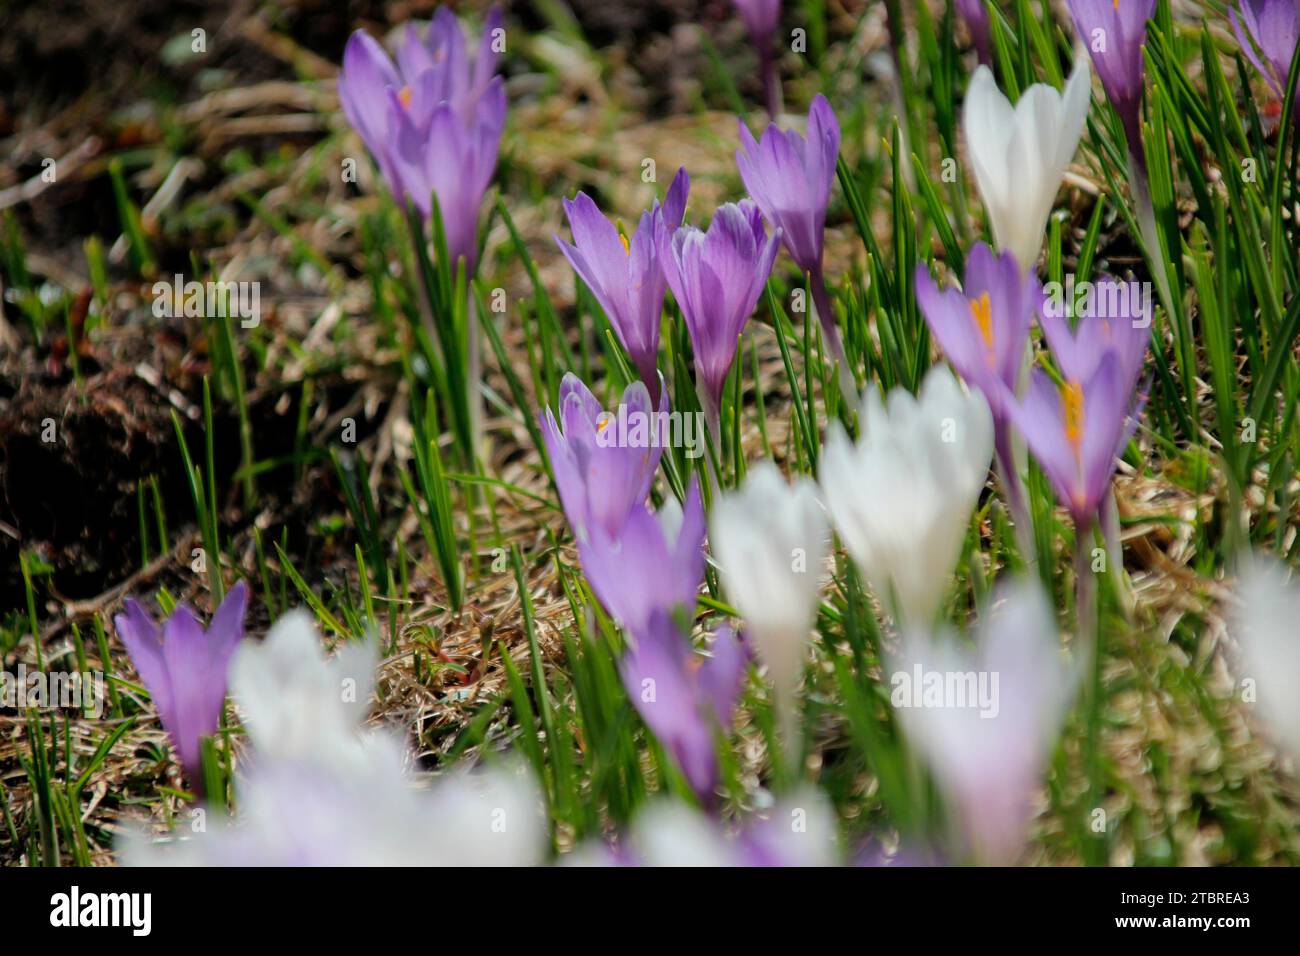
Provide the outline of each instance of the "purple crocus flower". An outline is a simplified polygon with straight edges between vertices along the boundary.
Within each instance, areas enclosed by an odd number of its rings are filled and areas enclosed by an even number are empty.
[[[602,215],[595,202],[582,191],[572,200],[562,201],[575,240],[572,246],[556,236],[557,244],[581,279],[592,290],[654,400],[658,399],[659,383],[657,359],[663,303],[666,285],[658,250],[660,230],[672,232],[681,226],[689,189],[689,178],[684,168],[679,170],[661,207],[657,199],[650,210],[644,213],[630,240]]]
[[[390,155],[400,191],[394,194],[407,197],[427,220],[432,214],[432,195],[437,196],[450,261],[465,258],[467,274],[473,275],[477,262],[477,227],[479,208],[494,175],[506,111],[506,97],[501,78],[494,79],[479,105],[477,119],[466,123],[448,101],[437,106],[424,126],[412,111],[407,110],[398,91],[388,90],[389,126],[396,133]]]
[[[1123,303],[1133,296],[1126,294],[1112,296],[1121,306],[1115,311],[1099,304],[1107,287],[1114,285],[1122,290],[1124,285],[1120,280],[1103,279],[1093,286],[1095,302],[1071,329],[1064,310],[1047,299],[1040,313],[1040,324],[1056,365],[1066,380],[1085,381],[1093,377],[1106,353],[1115,353],[1120,359],[1120,378],[1131,392],[1139,376],[1150,331],[1149,311],[1142,315],[1142,308],[1132,314]]]
[[[709,658],[695,654],[669,613],[657,609],[646,626],[634,635],[635,641],[620,660],[619,669],[625,688],[645,723],[672,756],[696,794],[706,806],[715,804],[719,770],[714,743],[715,727],[728,732],[749,660],[744,645],[726,624],[715,633]]]
[[[1279,99],[1284,96],[1289,78],[1292,59],[1300,40],[1300,0],[1238,0],[1229,10],[1232,25],[1242,51],[1259,72]],[[1293,122],[1300,126],[1300,87],[1298,87],[1293,108]]]
[[[1023,273],[1013,253],[1005,251],[999,256],[984,242],[974,246],[966,259],[964,288],[940,291],[923,263],[917,267],[915,284],[916,298],[934,337],[964,381],[983,392],[997,423],[1006,422],[1001,399],[1004,389],[1014,393],[1041,287],[1034,276]]]
[[[1146,39],[1146,24],[1154,12],[1157,0],[1069,0],[1069,5],[1078,33],[1090,52],[1108,98],[1123,122],[1130,152],[1133,156],[1140,156],[1140,110],[1143,91],[1144,61],[1142,49]]]
[[[980,63],[992,67],[991,27],[986,0],[956,0],[956,7],[966,24],[977,51]]]
[[[766,104],[770,117],[775,118],[780,112],[780,90],[773,53],[773,43],[780,19],[781,0],[732,0],[746,26],[758,54]]]
[[[662,453],[662,444],[654,440],[648,428],[646,443],[610,441],[604,434],[614,421],[578,376],[568,372],[562,381],[559,392],[559,422],[549,407],[539,420],[561,502],[577,540],[588,540],[597,528],[609,538],[619,535],[633,509],[645,501]],[[645,384],[635,381],[626,388],[621,399],[627,416],[646,421],[658,421]],[[661,395],[659,413],[666,413],[667,393]]]
[[[690,225],[660,236],[660,254],[666,279],[682,311],[692,343],[697,382],[715,437],[723,387],[735,356],[741,331],[752,313],[770,275],[780,240],[780,229],[768,238],[759,207],[750,200],[719,206],[706,233]]]
[[[603,527],[595,526],[586,540],[578,542],[581,562],[593,591],[607,612],[625,628],[637,635],[646,629],[655,610],[694,613],[696,598],[704,573],[704,543],[706,524],[699,485],[693,481],[683,508],[671,497],[656,516],[643,502],[636,502],[617,534],[609,535]]]
[[[939,290],[923,263],[918,266],[915,279],[916,298],[933,335],[956,370],[968,384],[982,392],[992,411],[999,471],[1018,527],[1029,527],[1020,482],[1013,455],[1009,420],[1004,398],[1015,395],[1041,287],[1034,274],[1025,275],[1012,252],[1006,250],[998,257],[987,244],[977,243],[966,259],[964,289]]]
[[[780,229],[786,248],[800,269],[808,275],[826,343],[836,361],[843,363],[843,350],[825,286],[822,267],[825,217],[832,182],[835,178],[840,139],[838,121],[824,96],[818,94],[810,107],[806,139],[794,131],[782,131],[772,123],[757,142],[742,120],[739,125],[742,147],[735,156],[745,187],[767,219]]]
[[[478,208],[494,172],[506,108],[503,82],[494,75],[499,55],[496,40],[502,14],[494,9],[487,19],[479,51],[472,64],[466,53],[464,37],[454,15],[444,8],[437,12],[423,42],[414,26],[409,25],[395,65],[379,42],[361,30],[353,34],[346,45],[338,92],[345,114],[375,158],[392,194],[400,203],[409,199],[426,219],[432,214],[432,194],[437,194],[451,259],[464,258],[471,274],[477,262],[476,229]]]
[[[427,95],[425,99],[434,102],[451,102],[465,121],[473,119],[477,105],[489,88],[496,73],[500,58],[500,47],[496,42],[502,21],[502,10],[495,6],[485,19],[477,53],[472,62],[468,57],[464,35],[458,20],[449,8],[444,6],[435,11],[423,41],[415,24],[407,23],[402,43],[397,50],[397,64],[402,76],[417,80]]]
[[[116,630],[155,705],[161,721],[191,782],[199,783],[201,738],[217,732],[227,689],[227,671],[232,654],[243,635],[243,619],[247,603],[248,590],[243,581],[237,582],[213,615],[206,633],[189,607],[181,603],[159,627],[136,599],[126,599],[123,613],[115,616]]]
[[[1074,334],[1048,320],[1044,327],[1050,341],[1055,338],[1053,353],[1064,380],[1059,385],[1044,371],[1035,369],[1023,400],[1004,395],[1005,406],[1049,478],[1061,502],[1069,509],[1078,529],[1088,527],[1097,514],[1109,486],[1116,459],[1131,436],[1145,399],[1133,397],[1146,343],[1146,335],[1123,329],[1126,323],[1086,318]]]

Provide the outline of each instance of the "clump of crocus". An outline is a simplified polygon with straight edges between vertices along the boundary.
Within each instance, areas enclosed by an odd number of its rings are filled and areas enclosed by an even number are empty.
[[[1228,9],[1232,25],[1242,51],[1263,77],[1275,96],[1281,99],[1285,94],[1289,79],[1292,60],[1300,41],[1300,3],[1295,0],[1238,0]],[[1298,86],[1292,114],[1293,123],[1300,125],[1300,88]]]
[[[856,391],[846,360],[825,284],[823,270],[824,223],[832,183],[835,179],[840,140],[839,123],[824,96],[817,94],[809,110],[806,139],[794,131],[783,131],[771,123],[757,142],[742,120],[739,124],[742,145],[735,157],[745,188],[769,221],[779,228],[786,247],[795,263],[808,276],[813,300],[828,350],[840,367],[840,383],[848,398]]]
[[[1078,60],[1063,94],[1047,84],[1034,84],[1024,91],[1014,107],[997,86],[990,68],[979,66],[971,82],[963,108],[963,128],[976,181],[990,219],[997,249],[1010,249],[1025,272],[1035,271],[1049,216],[1063,176],[1074,155],[1083,131],[1090,103],[1090,71],[1086,57]]]
[[[841,540],[879,598],[893,609],[896,619],[912,627],[929,628],[949,586],[974,506],[986,480],[993,451],[993,428],[987,401],[977,392],[965,393],[949,369],[937,365],[924,377],[918,400],[902,388],[890,393],[887,406],[876,389],[868,390],[861,408],[861,439],[852,445],[838,422],[832,424],[822,459],[820,482],[824,501]]]
[[[1023,849],[1035,792],[1040,787],[1052,749],[1074,692],[1077,673],[1063,662],[1058,645],[1056,623],[1039,585],[1022,581],[996,594],[992,613],[980,621],[973,651],[964,650],[949,633],[933,634],[925,630],[906,631],[899,652],[891,658],[891,698],[910,744],[924,756],[965,836],[967,853],[980,864],[1011,865]],[[954,686],[953,677],[966,692],[963,699],[946,699],[944,691]]]
[[[766,109],[771,117],[775,118],[781,112],[781,95],[780,80],[777,73],[773,45],[780,18],[782,0],[732,0],[747,28],[758,56]]]
[[[409,27],[395,65],[379,43],[363,31],[354,32],[345,49],[338,93],[346,116],[370,150],[399,205],[409,200],[426,220],[431,216],[432,196],[436,194],[452,262],[464,258],[468,274],[473,274],[477,258],[476,232],[479,207],[493,174],[507,109],[502,79],[494,76],[498,55],[499,11],[494,10],[486,24],[478,53],[471,66],[459,24],[446,8],[438,10],[423,43],[414,27]]]
[[[1238,604],[1232,615],[1231,632],[1237,643],[1237,674],[1243,680],[1252,680],[1255,692],[1253,700],[1267,730],[1275,741],[1295,758],[1300,759],[1300,695],[1295,692],[1300,675],[1300,645],[1296,630],[1300,615],[1300,584],[1288,578],[1288,570],[1272,558],[1263,554],[1248,556],[1241,566],[1235,592]]]
[[[794,753],[794,697],[820,599],[819,590],[829,543],[828,526],[811,480],[801,478],[791,487],[772,463],[765,460],[750,470],[740,490],[724,495],[713,507],[710,540],[728,595],[746,623],[746,632],[774,687],[776,705],[788,752]]]
[[[1140,114],[1144,82],[1143,46],[1145,42],[1147,21],[1154,13],[1157,0],[1069,0],[1069,7],[1081,40],[1087,46],[1108,98],[1122,120],[1131,156],[1141,156]]]
[[[201,739],[218,731],[224,703],[230,659],[243,635],[243,619],[247,603],[247,586],[241,581],[236,583],[213,615],[206,633],[189,606],[180,603],[160,627],[135,598],[126,599],[123,613],[115,616],[116,630],[155,705],[161,721],[192,784],[200,785]]]
[[[646,724],[670,754],[703,804],[711,807],[716,801],[719,770],[715,746],[715,733],[728,732],[749,660],[743,644],[725,624],[714,636],[707,657],[695,653],[669,612],[655,609],[646,625],[633,631],[631,644],[619,663],[619,671],[630,698]]]
[[[956,7],[969,31],[981,64],[992,66],[991,24],[985,0],[956,0]]]
[[[549,407],[539,420],[562,506],[578,541],[589,539],[595,526],[611,537],[619,535],[634,507],[645,502],[664,446],[647,431],[645,444],[604,440],[602,433],[612,425],[612,418],[578,376],[567,372],[559,389],[559,421]],[[627,386],[621,400],[628,416],[636,416],[645,421],[657,421],[646,385],[636,381]],[[666,411],[666,392],[660,398],[660,411]]]
[[[1002,394],[1016,392],[1034,314],[1042,292],[1035,276],[1026,276],[1012,253],[1006,252],[997,257],[989,246],[978,242],[966,259],[963,288],[939,291],[923,263],[917,267],[915,282],[915,296],[933,335],[952,364],[965,381],[982,393],[993,415],[995,446],[999,469],[1023,548],[1028,526],[1028,515],[1012,449],[1012,437],[1008,414],[1003,407]]]
[[[659,391],[657,360],[666,281],[660,260],[659,237],[662,231],[672,232],[681,227],[689,189],[689,176],[681,168],[672,182],[662,207],[657,201],[644,213],[630,238],[608,221],[590,197],[580,191],[573,200],[562,201],[575,242],[571,245],[555,237],[562,252],[600,304],[655,402]]]
[[[692,345],[699,394],[713,434],[717,439],[722,392],[737,351],[740,334],[756,305],[772,269],[780,238],[780,229],[769,238],[758,206],[747,199],[737,203],[726,203],[718,208],[706,233],[692,226],[683,226],[670,235],[662,232],[660,253],[665,275],[684,317]]]
[[[684,613],[688,619],[693,617],[696,597],[704,572],[705,517],[698,483],[693,480],[683,509],[670,497],[655,515],[642,501],[634,504],[621,527],[612,535],[601,523],[593,523],[589,534],[579,542],[579,552],[585,575],[602,606],[620,625],[636,635],[648,628],[653,612]]]

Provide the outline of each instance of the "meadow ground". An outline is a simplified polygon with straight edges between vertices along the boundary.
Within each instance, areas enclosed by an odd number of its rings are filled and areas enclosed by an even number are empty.
[[[335,82],[348,34],[362,26],[376,36],[433,10],[429,3],[130,3],[101,7],[58,2],[0,11],[0,418],[0,668],[105,673],[104,715],[0,707],[0,861],[7,865],[115,863],[114,841],[129,822],[161,833],[187,813],[194,795],[112,621],[128,594],[165,608],[184,601],[206,618],[238,578],[252,589],[247,628],[255,640],[289,607],[309,606],[329,647],[372,638],[381,650],[371,723],[401,731],[419,775],[516,749],[542,780],[554,854],[620,831],[658,790],[693,796],[622,690],[611,652],[620,639],[585,583],[573,536],[538,447],[537,419],[572,370],[612,406],[629,374],[618,339],[551,237],[571,235],[560,200],[583,190],[629,230],[682,166],[691,172],[688,220],[703,227],[718,204],[741,197],[736,114],[756,131],[767,122],[752,44],[728,2],[516,3],[505,8],[507,118],[495,177],[480,215],[483,255],[469,293],[482,319],[483,454],[466,456],[437,342],[421,339],[418,267],[404,219],[340,106]],[[1101,649],[1033,795],[1032,830],[1018,861],[1030,864],[1293,864],[1300,853],[1300,788],[1244,697],[1234,655],[1232,557],[1249,545],[1296,563],[1297,511],[1297,138],[1278,123],[1278,102],[1239,51],[1222,2],[1159,2],[1147,46],[1146,151],[1175,308],[1156,302],[1146,412],[1114,480],[1123,562],[1101,577]],[[825,270],[860,384],[916,386],[938,349],[919,315],[911,280],[918,260],[953,276],[960,253],[989,231],[961,133],[961,103],[977,59],[949,4],[812,0],[786,4],[782,33],[804,30],[799,51],[779,44],[786,124],[800,127],[815,93],[827,96],[842,126],[841,166],[826,218]],[[835,808],[841,844],[853,859],[915,846],[953,860],[939,787],[904,758],[887,679],[888,614],[836,546],[799,695],[805,742],[796,768],[781,759],[770,687],[751,674],[722,757],[716,814],[743,819],[792,777],[816,782]],[[789,306],[803,278],[782,252],[728,379],[718,471],[725,488],[767,456],[788,472],[812,472],[827,422],[852,419],[824,362],[816,328]],[[1106,272],[1155,282],[1142,247],[1119,124],[1096,83],[1090,122],[1056,197],[1040,276]],[[946,619],[965,626],[1002,575],[1029,568],[1053,597],[1066,653],[1076,654],[1072,524],[1037,467],[1029,473],[1035,554],[1020,553],[994,477],[980,495],[944,605]],[[996,75],[1005,88],[1068,76],[1075,33],[1063,3],[1000,3]],[[158,281],[254,281],[261,309],[254,325],[212,314],[159,316]],[[687,336],[670,305],[660,367],[677,403],[694,404]],[[210,758],[223,795],[246,755],[237,709],[230,705]],[[711,567],[694,626],[698,635],[736,616]],[[688,463],[677,450],[653,496],[680,497]],[[888,19],[900,9],[905,23],[901,85]],[[456,5],[474,37],[487,8]]]

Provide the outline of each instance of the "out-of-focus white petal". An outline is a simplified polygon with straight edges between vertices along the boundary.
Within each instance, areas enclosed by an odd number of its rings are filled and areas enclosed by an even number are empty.
[[[980,862],[1006,865],[1015,861],[1022,849],[1036,791],[1040,788],[1049,756],[1077,684],[1077,668],[1065,664],[1058,646],[1056,622],[1046,598],[1036,581],[1015,583],[999,593],[989,613],[981,620],[974,649],[969,650],[948,633],[907,632],[897,653],[889,658],[891,699],[910,743],[925,757],[967,839],[969,852]]]
[[[1243,699],[1256,705],[1263,724],[1276,743],[1296,758],[1300,758],[1300,657],[1300,583],[1288,579],[1285,569],[1271,558],[1256,554],[1243,568],[1237,586],[1239,605],[1233,617],[1233,633],[1238,645],[1237,677],[1244,683],[1241,688]]]

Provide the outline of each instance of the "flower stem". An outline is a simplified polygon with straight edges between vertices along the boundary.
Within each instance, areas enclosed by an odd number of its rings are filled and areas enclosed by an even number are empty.
[[[466,387],[472,447],[471,471],[477,473],[479,460],[487,461],[487,451],[480,386],[482,374],[481,344],[474,295],[471,288],[467,304],[466,323],[467,376]]]
[[[1097,588],[1090,562],[1093,522],[1076,522],[1075,562],[1076,594],[1076,641],[1081,650],[1085,672],[1089,674],[1084,758],[1087,781],[1087,799],[1084,809],[1090,827],[1093,811],[1099,807],[1102,787],[1101,775],[1100,730],[1103,690],[1101,632],[1098,627]],[[1085,855],[1091,865],[1105,865],[1107,855],[1104,831],[1085,844]]]
[[[1143,244],[1146,248],[1149,267],[1167,316],[1173,317],[1172,299],[1151,197],[1146,164],[1140,153],[1140,146],[1135,149],[1131,146],[1128,154],[1130,186]]]
[[[1006,422],[996,422],[995,427],[995,446],[999,477],[1003,486],[1006,499],[1011,515],[1021,557],[1027,566],[1035,565],[1037,556],[1034,540],[1032,517],[1027,506],[1023,488],[1014,458],[1011,431]]]
[[[838,382],[843,399],[850,408],[856,408],[858,400],[857,387],[851,371],[835,321],[835,317],[826,288],[822,271],[820,267],[809,272],[809,278],[814,308],[817,313],[826,347],[837,367]]]
[[[772,36],[758,42],[759,51],[760,69],[766,109],[772,122],[776,122],[783,108],[781,83],[772,49]]]
[[[715,498],[720,488],[720,477],[716,471],[721,465],[720,458],[722,454],[720,412],[719,404],[702,383],[697,383],[697,395],[704,413],[708,432],[707,441],[709,446],[706,450],[704,456],[711,500]],[[715,457],[719,459],[717,467],[715,469]]]

